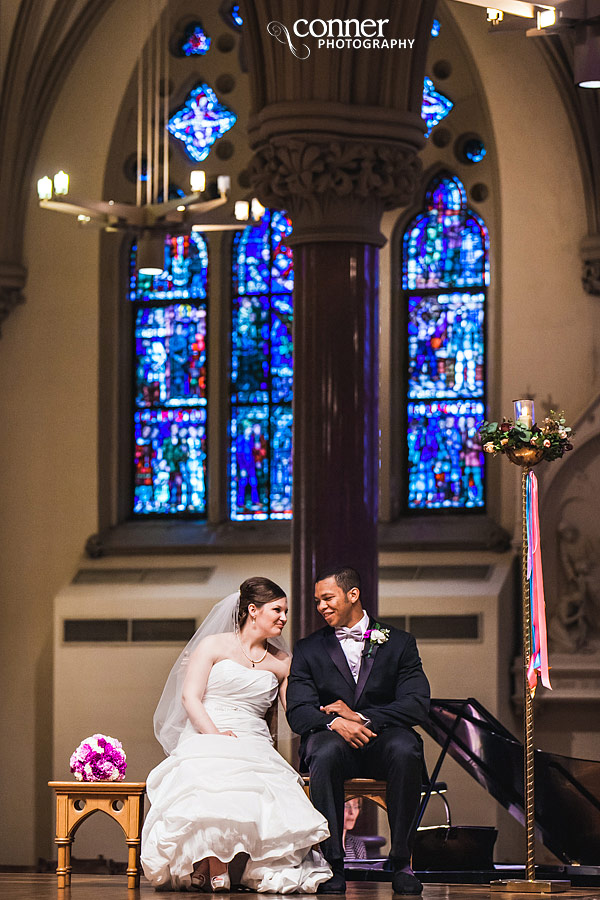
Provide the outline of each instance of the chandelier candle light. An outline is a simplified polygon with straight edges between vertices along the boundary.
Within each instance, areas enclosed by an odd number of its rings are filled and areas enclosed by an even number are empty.
[[[565,423],[564,414],[557,415],[552,410],[539,426],[535,423],[534,402],[530,399],[514,400],[514,419],[505,419],[501,422],[484,422],[479,431],[484,451],[493,454],[504,453],[512,463],[522,468],[522,587],[523,653],[524,741],[524,801],[526,844],[526,880],[514,879],[490,882],[491,889],[498,891],[547,893],[562,892],[569,888],[571,882],[564,880],[535,880],[534,732],[533,702],[539,676],[544,687],[551,689],[549,674],[538,508],[538,483],[532,467],[545,459],[551,462],[573,448],[571,441],[573,432]]]
[[[134,203],[111,200],[69,199],[69,175],[61,169],[52,179],[46,175],[36,181],[40,208],[71,214],[81,225],[94,224],[109,232],[128,232],[138,237],[138,253],[144,264],[138,269],[146,274],[158,274],[163,271],[164,243],[166,235],[186,233],[190,231],[223,231],[240,229],[238,217],[234,216],[233,201],[230,197],[231,177],[222,173],[211,178],[210,199],[203,196],[207,186],[206,173],[202,170],[190,171],[190,193],[173,199],[169,198],[169,96],[167,90],[161,97],[161,84],[169,85],[169,53],[168,44],[169,24],[168,3],[155,22],[137,64],[136,190]],[[148,20],[152,19],[152,0],[147,1]],[[253,218],[260,218],[253,210]]]

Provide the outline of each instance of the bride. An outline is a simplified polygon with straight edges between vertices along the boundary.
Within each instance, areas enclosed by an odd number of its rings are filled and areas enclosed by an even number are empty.
[[[283,589],[264,577],[246,579],[238,591],[217,604],[179,657],[168,678],[154,717],[155,735],[169,756],[148,775],[147,792],[152,806],[143,825],[141,858],[146,876],[156,888],[226,891],[231,887],[227,864],[240,853],[247,857],[241,884],[255,891],[281,893],[295,892],[314,893],[319,884],[331,878],[331,871],[315,845],[329,836],[327,822],[306,797],[298,774],[274,749],[266,718],[279,694],[284,706],[290,656],[280,635],[287,619],[287,602]]]

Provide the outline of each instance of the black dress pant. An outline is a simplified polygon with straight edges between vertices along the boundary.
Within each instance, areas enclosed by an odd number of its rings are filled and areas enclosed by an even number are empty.
[[[379,779],[387,781],[387,808],[391,834],[391,858],[395,864],[403,865],[410,859],[420,798],[423,769],[423,751],[421,737],[409,728],[391,727],[384,730],[366,746],[360,749],[353,748],[336,732],[328,730],[317,731],[307,738],[303,756],[309,768],[311,799],[314,805],[328,820],[331,836],[320,845],[327,862],[339,864],[344,855],[342,840],[344,812],[344,780],[358,777]]]

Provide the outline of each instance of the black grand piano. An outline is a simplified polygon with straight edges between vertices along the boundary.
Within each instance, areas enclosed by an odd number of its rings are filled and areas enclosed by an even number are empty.
[[[423,728],[442,748],[431,776],[431,784],[437,782],[444,759],[448,754],[519,821],[524,823],[523,770],[523,744],[496,719],[474,698],[463,700],[431,700],[429,721]],[[583,760],[535,750],[535,811],[536,833],[545,846],[565,864],[600,867],[600,761]],[[428,800],[426,793],[421,808],[421,818]]]

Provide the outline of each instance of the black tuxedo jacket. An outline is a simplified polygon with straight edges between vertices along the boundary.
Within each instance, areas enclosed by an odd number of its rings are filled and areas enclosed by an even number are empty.
[[[383,729],[396,726],[409,728],[423,723],[428,715],[430,694],[428,681],[423,671],[415,640],[411,634],[381,623],[382,627],[390,629],[389,640],[381,645],[365,641],[358,682],[355,682],[333,627],[328,626],[299,641],[295,646],[287,690],[287,716],[291,729],[302,736],[300,752],[302,758],[304,742],[310,734],[325,727],[337,716],[322,712],[319,708],[341,698],[351,709],[371,720],[372,730],[379,734]],[[370,628],[376,621],[370,618]]]

